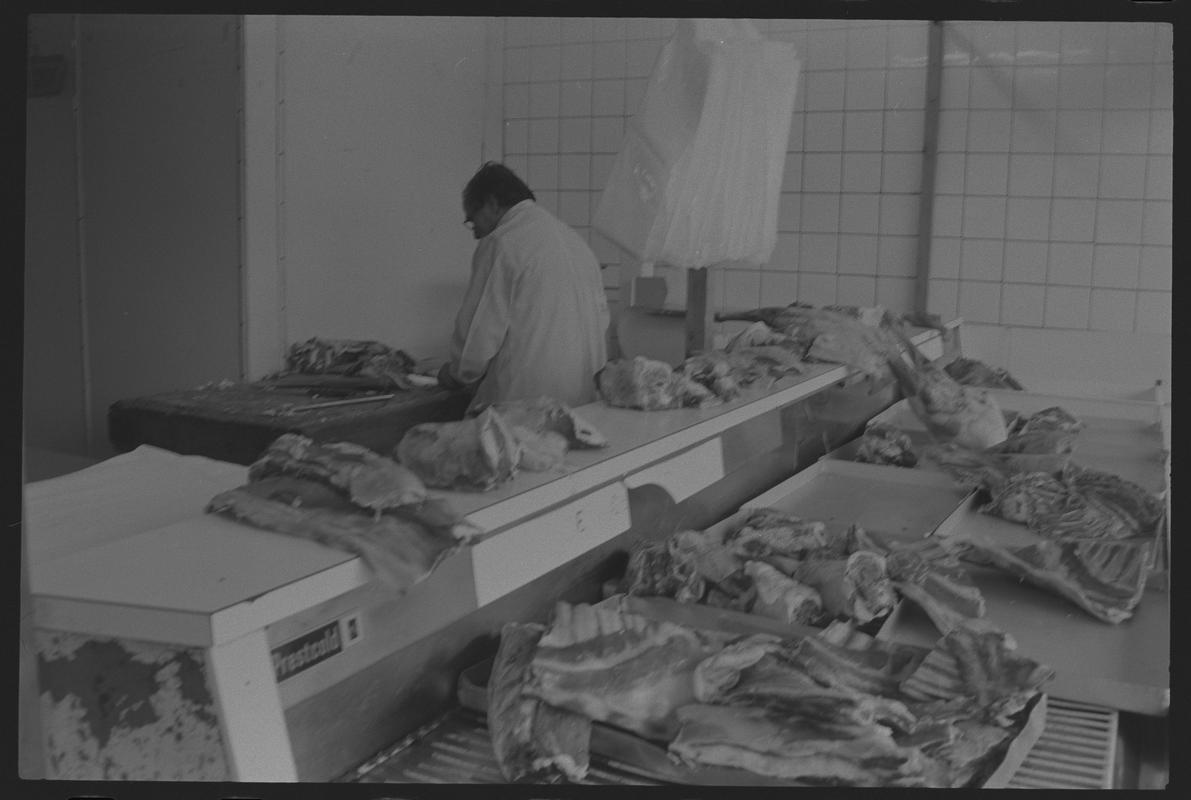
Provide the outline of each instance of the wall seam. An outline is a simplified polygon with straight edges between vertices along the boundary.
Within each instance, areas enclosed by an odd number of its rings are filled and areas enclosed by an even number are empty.
[[[83,183],[84,168],[83,161],[82,100],[82,23],[80,14],[74,14],[73,19],[74,81],[72,104],[72,118],[74,130],[75,190],[75,221],[79,286],[80,349],[82,376],[82,395],[84,434],[88,453],[96,450],[93,396],[87,282],[85,230],[85,193]]]
[[[938,148],[939,113],[942,73],[942,44],[943,30],[941,21],[932,20],[927,22],[928,50],[926,68],[923,143],[919,195],[918,244],[914,311],[927,312],[931,269],[931,247],[933,236],[933,215],[936,168]]]
[[[245,231],[245,218],[247,183],[245,154],[247,138],[246,131],[246,88],[244,15],[237,15],[235,24],[236,38],[236,58],[235,69],[237,76],[236,141],[236,163],[238,186],[236,197],[237,230],[239,241],[237,250],[239,259],[238,268],[240,286],[237,294],[240,343],[238,348],[239,366],[239,380],[246,380],[249,360],[249,334],[246,316],[247,301],[246,296],[248,282],[247,271],[247,237]]]
[[[285,129],[285,55],[286,51],[284,17],[280,14],[276,18],[276,71],[275,75],[276,97],[274,109],[276,138],[274,181],[275,185],[276,219],[275,230],[277,267],[277,335],[283,357],[288,351],[287,285],[286,226],[285,166],[286,162]]]

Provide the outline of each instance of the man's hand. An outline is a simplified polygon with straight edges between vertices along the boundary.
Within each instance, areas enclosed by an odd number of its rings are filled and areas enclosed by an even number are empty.
[[[445,362],[440,367],[437,374],[438,385],[449,390],[461,390],[467,387],[466,385],[457,380],[451,372],[450,367],[450,362]]]

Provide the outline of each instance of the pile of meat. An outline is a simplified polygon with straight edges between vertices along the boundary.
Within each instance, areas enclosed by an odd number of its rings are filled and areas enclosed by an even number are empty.
[[[414,370],[415,360],[403,351],[373,340],[337,340],[314,337],[306,341],[292,344],[286,356],[285,371],[280,374],[292,373],[370,378],[394,388],[406,390],[412,388],[413,384],[408,377]]]
[[[968,544],[973,556],[1065,597],[1103,622],[1118,623],[1129,618],[1140,600],[1165,517],[1164,503],[1144,488],[1112,474],[1080,466],[1070,460],[1082,423],[1063,408],[1053,407],[1015,420],[1011,426],[1012,435],[996,446],[976,451],[949,445],[931,449],[927,455],[955,477],[961,485],[980,490],[987,498],[979,510],[1024,525],[1040,537],[1038,543],[1023,547],[1008,547],[993,542],[973,541]]]
[[[588,422],[563,403],[548,397],[502,402],[479,410],[474,416],[455,422],[419,424],[407,431],[394,450],[397,459],[430,487],[471,491],[491,490],[513,478],[520,469],[532,471],[563,470],[567,451],[572,448],[599,448],[607,445],[607,439]]]
[[[895,314],[882,307],[833,306],[817,307],[800,302],[783,307],[764,307],[748,311],[718,314],[715,319],[753,322],[752,326],[741,335],[749,340],[768,339],[791,348],[809,361],[846,364],[871,377],[883,379],[889,374],[886,365],[889,343],[884,333],[887,329],[924,320],[906,318]],[[936,318],[926,322],[933,327],[942,327]]]
[[[659,542],[638,544],[632,551],[618,590],[628,595],[659,597],[735,610],[775,619],[795,627],[827,625],[834,620],[848,621],[860,626],[880,626],[902,595],[922,606],[945,634],[960,621],[984,616],[984,600],[956,559],[937,545],[925,548],[885,543],[854,525],[842,531],[770,507],[744,510],[732,524],[701,531],[682,530]]]
[[[480,532],[441,499],[428,496],[424,483],[411,471],[391,459],[360,446],[345,442],[317,443],[302,435],[287,433],[275,440],[249,469],[248,484],[216,495],[209,504],[207,510],[271,531],[301,537],[360,556],[386,584],[401,592],[426,577],[444,558]]]
[[[776,379],[789,374],[801,372],[805,366],[793,350],[777,344],[747,345],[733,342],[727,349],[706,351],[693,355],[674,368],[665,363],[640,356],[609,361],[595,376],[597,388],[601,397],[612,406],[645,410],[662,410],[689,407],[705,407],[736,399],[745,389],[755,386],[769,386]]]
[[[843,623],[813,635],[732,634],[681,624],[635,612],[622,594],[593,605],[559,603],[549,626],[506,623],[489,682],[489,728],[498,763],[508,781],[583,780],[594,736],[609,729],[640,743],[632,751],[652,760],[674,781],[742,784],[910,787],[958,787],[981,784],[1017,734],[1053,671],[1015,652],[1012,640],[998,631],[961,625],[948,632],[930,649],[878,641]]]

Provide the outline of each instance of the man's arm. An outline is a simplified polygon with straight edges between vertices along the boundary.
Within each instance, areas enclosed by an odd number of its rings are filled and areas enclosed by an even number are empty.
[[[448,388],[465,388],[478,383],[484,376],[492,359],[503,343],[508,329],[512,288],[512,276],[506,268],[496,239],[484,239],[478,247],[473,258],[472,275],[457,317],[451,343],[449,359],[439,374],[439,383]]]

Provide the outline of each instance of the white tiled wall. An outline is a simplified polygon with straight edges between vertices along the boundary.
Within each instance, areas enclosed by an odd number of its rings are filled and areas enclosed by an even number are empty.
[[[961,315],[969,322],[1020,327],[1169,334],[1171,318],[1171,189],[1173,113],[1171,27],[1157,22],[950,22],[944,26],[944,59],[929,306],[945,316]]]
[[[738,308],[803,300],[811,302],[878,303],[907,309],[912,299],[925,84],[926,23],[908,21],[754,20],[759,30],[771,39],[793,42],[801,62],[803,80],[797,93],[780,199],[777,243],[769,262],[760,269],[743,265],[712,276],[711,295],[723,307]],[[505,20],[504,150],[506,163],[526,176],[538,199],[587,236],[605,268],[606,284],[616,286],[622,253],[590,228],[590,219],[619,148],[627,120],[638,111],[657,56],[678,23],[672,19],[509,19]],[[669,285],[668,302],[683,302],[685,274],[660,268]]]
[[[1163,23],[1033,22],[946,22],[931,260],[930,310],[982,324],[1169,334],[1171,313],[1172,29]],[[722,308],[791,302],[881,304],[900,311],[912,307],[922,155],[928,24],[921,21],[755,20],[765,36],[794,43],[802,68],[784,171],[775,250],[767,265],[726,269],[711,279],[711,295]],[[586,235],[606,268],[606,285],[616,287],[622,254],[589,226],[628,120],[639,108],[655,59],[678,23],[672,19],[505,18],[504,23],[504,158],[525,177],[541,201]],[[663,269],[671,301],[682,302],[686,278]]]

